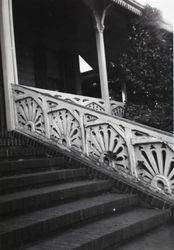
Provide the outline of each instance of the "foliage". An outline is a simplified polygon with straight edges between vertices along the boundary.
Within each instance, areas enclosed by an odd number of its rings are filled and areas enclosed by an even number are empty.
[[[156,9],[146,6],[141,17],[135,19],[133,23],[130,24],[127,46],[126,50],[122,53],[114,66],[115,70],[119,73],[118,77],[120,82],[125,81],[128,89],[128,107],[126,117],[127,118],[161,129],[171,131],[172,129],[172,110],[173,102],[172,98],[173,90],[172,92],[173,82],[173,43],[172,39],[173,37],[171,33],[161,28],[161,17],[160,12]]]

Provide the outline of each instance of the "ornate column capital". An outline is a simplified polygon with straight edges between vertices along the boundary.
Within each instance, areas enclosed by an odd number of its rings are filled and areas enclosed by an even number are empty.
[[[104,22],[105,18],[105,17],[102,12],[101,14],[100,11],[96,10],[93,10],[94,23],[94,27],[96,31],[96,32],[101,33],[103,33],[105,28]]]
[[[113,4],[111,4],[107,5],[108,6],[101,8],[103,9],[99,8],[93,8],[92,10],[95,22],[95,28],[97,32],[103,32],[105,28],[104,22],[105,24],[105,18],[108,10],[111,6]]]
[[[108,10],[113,4],[114,3],[107,4],[109,3],[104,3],[103,1],[95,0],[83,0],[86,5],[91,10],[94,20],[94,27],[97,33],[103,33],[105,28],[104,21],[105,23],[105,18]]]

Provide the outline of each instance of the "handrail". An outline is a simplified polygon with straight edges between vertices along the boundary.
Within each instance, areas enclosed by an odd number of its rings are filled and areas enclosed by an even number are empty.
[[[154,188],[166,194],[174,195],[174,143],[173,136],[169,133],[165,132],[118,117],[114,117],[106,114],[100,111],[93,110],[87,107],[61,99],[57,97],[56,98],[47,93],[42,93],[37,89],[33,89],[17,85],[12,85],[13,92],[15,121],[16,129],[20,130],[39,139],[48,141],[55,145],[68,148],[70,150],[75,150],[89,157],[98,162],[104,163],[109,169],[120,171],[127,175],[131,175],[143,182],[146,182]]]

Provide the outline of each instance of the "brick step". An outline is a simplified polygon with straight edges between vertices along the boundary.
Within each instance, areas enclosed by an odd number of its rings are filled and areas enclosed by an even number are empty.
[[[9,138],[13,137],[13,132],[5,130],[1,131],[0,132],[0,138]]]
[[[26,157],[24,158],[34,156],[41,157],[45,155],[44,149],[43,151],[41,148],[41,150],[30,147],[18,146],[14,146],[16,147],[4,147],[0,148],[0,158],[9,159],[14,159],[24,157]]]
[[[125,244],[123,245],[118,246],[118,244],[114,246],[108,248],[105,250],[138,250],[142,249],[153,250],[173,250],[174,248],[174,224],[170,223],[166,223],[166,224],[159,227],[146,233],[145,234],[133,239],[133,240],[125,242]]]
[[[35,187],[39,187],[39,185],[49,185],[58,184],[64,181],[74,180],[81,179],[87,176],[87,172],[86,169],[82,168],[80,169],[72,169],[52,170],[47,171],[28,174],[23,174],[15,176],[15,175],[8,177],[1,177],[0,180],[0,193],[10,193],[18,191],[21,191]]]
[[[150,209],[137,208],[130,211],[124,212],[124,213],[107,218],[80,226],[76,228],[73,228],[66,232],[52,236],[39,242],[29,246],[23,247],[22,250],[49,250],[47,249],[55,250],[59,249],[60,250],[103,250],[112,245],[118,243],[123,242],[127,240],[143,233],[151,229],[156,227],[169,220],[170,216],[169,211],[165,211]]]
[[[11,136],[7,137],[0,137],[0,147],[5,147],[9,146],[7,147],[20,146],[27,146],[26,140],[22,140],[19,138],[14,138]]]
[[[112,213],[113,214],[119,211],[124,208],[137,205],[137,198],[135,195],[111,194],[107,193],[99,196],[83,199],[69,203],[45,209],[20,216],[4,221],[0,223],[0,241],[1,249],[12,249],[12,247],[21,245],[22,243],[37,239],[57,230],[57,231],[61,231],[62,228],[69,227],[76,223],[82,222],[91,218],[103,215]]]
[[[65,168],[67,167],[67,163],[64,157],[57,157],[55,158],[49,158],[29,159],[21,159],[17,161],[6,161],[0,162],[0,176],[9,176],[25,173],[30,173],[42,171],[47,170],[51,168],[56,169]],[[70,168],[70,164],[68,164],[68,168]]]
[[[84,197],[91,194],[100,193],[111,189],[111,184],[109,181],[97,180],[86,180],[84,181],[79,181],[67,183],[51,186],[34,189],[21,192],[14,193],[5,195],[1,195],[0,200],[0,214],[3,215],[11,213],[21,212],[25,212],[29,210],[32,210],[50,206],[51,204],[58,203],[60,204],[63,201],[76,198],[83,196]]]
[[[13,146],[26,146],[26,142],[19,139],[7,137],[8,138],[4,138],[0,137],[0,147],[4,146],[2,147]]]

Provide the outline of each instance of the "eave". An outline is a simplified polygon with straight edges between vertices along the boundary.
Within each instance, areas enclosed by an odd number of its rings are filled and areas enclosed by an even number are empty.
[[[111,1],[119,5],[124,7],[125,8],[138,15],[141,15],[141,13],[143,9],[143,5],[142,5],[139,3],[133,0],[113,0]]]

